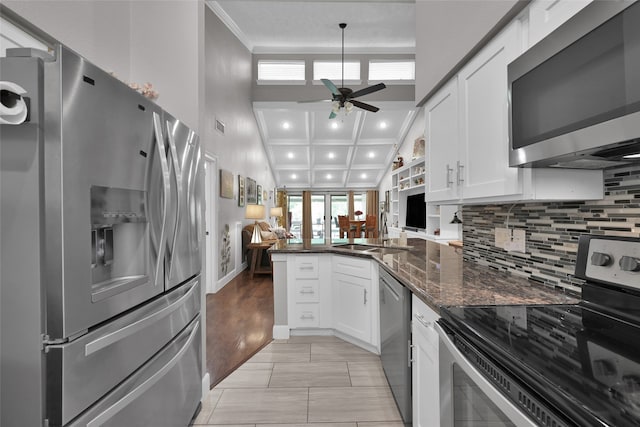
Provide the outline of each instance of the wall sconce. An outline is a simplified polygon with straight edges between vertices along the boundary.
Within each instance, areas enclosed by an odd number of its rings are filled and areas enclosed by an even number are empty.
[[[264,205],[259,205],[247,204],[245,217],[248,219],[252,219],[256,220],[252,236],[251,243],[261,243],[262,241],[260,231],[260,227],[257,220],[264,219],[265,215],[265,209]]]
[[[453,218],[450,222],[450,224],[462,224],[462,221],[458,218],[457,214],[458,212],[457,210],[454,214]]]

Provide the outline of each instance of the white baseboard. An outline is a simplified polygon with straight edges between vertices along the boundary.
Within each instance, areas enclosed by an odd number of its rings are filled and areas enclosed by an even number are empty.
[[[210,376],[208,372],[203,376],[202,381],[202,397],[201,401],[204,401],[206,398],[210,389]]]
[[[290,335],[290,330],[288,326],[289,325],[274,325],[273,328],[273,339],[289,339]]]

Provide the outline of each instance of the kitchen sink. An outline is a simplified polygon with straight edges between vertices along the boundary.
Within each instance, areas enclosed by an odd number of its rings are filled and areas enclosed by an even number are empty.
[[[334,248],[344,249],[358,251],[368,251],[376,248],[375,246],[359,244],[340,244],[338,245],[333,245]]]
[[[403,252],[407,253],[407,249],[394,248],[384,247],[376,247],[366,251],[369,253],[375,254],[386,255],[395,254]]]

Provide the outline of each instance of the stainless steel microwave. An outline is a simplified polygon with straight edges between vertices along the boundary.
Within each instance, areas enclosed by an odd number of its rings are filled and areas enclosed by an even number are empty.
[[[510,166],[597,169],[640,161],[640,1],[618,0],[605,1],[595,0],[552,33],[510,64],[508,68],[509,100]]]

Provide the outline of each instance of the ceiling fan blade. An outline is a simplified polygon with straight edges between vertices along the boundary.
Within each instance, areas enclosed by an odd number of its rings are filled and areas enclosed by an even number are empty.
[[[356,91],[352,93],[347,97],[351,98],[354,98],[369,94],[383,89],[387,87],[384,83],[380,83],[375,85],[364,88]]]
[[[336,113],[332,111],[329,116],[329,119],[332,119],[338,116],[337,115]]]
[[[332,81],[328,79],[321,79],[322,83],[331,91],[333,95],[337,95],[339,96],[342,94],[341,93]]]
[[[362,102],[355,100],[350,100],[350,101],[353,105],[357,107],[368,111],[375,112],[379,111],[379,108]]]

